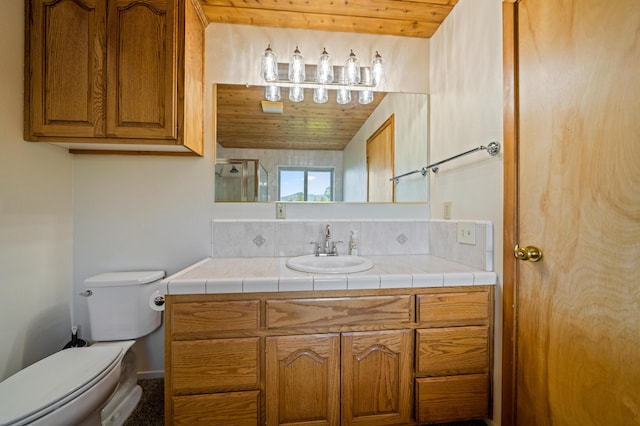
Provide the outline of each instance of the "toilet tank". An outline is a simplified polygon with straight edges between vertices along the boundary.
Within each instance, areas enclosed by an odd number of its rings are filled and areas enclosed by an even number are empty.
[[[151,309],[149,301],[151,296],[158,288],[158,283],[165,275],[165,271],[133,271],[131,272],[113,272],[100,274],[86,279],[84,283],[89,292],[87,297],[90,322],[91,338],[95,341],[106,341],[135,339],[150,333],[161,325],[161,312]]]

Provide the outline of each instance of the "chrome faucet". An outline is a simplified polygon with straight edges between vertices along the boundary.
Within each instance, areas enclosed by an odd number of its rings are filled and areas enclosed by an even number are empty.
[[[327,224],[326,229],[324,245],[324,253],[327,254],[332,254],[334,246],[333,245],[331,239],[331,229],[329,224]]]
[[[343,242],[341,241],[333,241],[331,233],[331,229],[329,224],[328,224],[322,240],[319,242],[311,242],[315,247],[314,252],[315,256],[338,256],[337,245]]]

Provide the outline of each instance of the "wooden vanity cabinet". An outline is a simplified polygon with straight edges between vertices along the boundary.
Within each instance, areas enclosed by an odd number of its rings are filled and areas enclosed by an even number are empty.
[[[491,334],[493,289],[488,286],[471,287],[410,289],[204,295],[167,295],[165,309],[165,424],[298,425],[413,425],[487,417],[490,395]],[[451,305],[443,315],[441,307]]]
[[[206,20],[198,0],[68,0],[62,1],[26,0],[25,53],[25,119],[24,136],[26,140],[60,143],[71,147],[71,152],[85,152],[87,144],[111,148],[118,145],[143,145],[137,152],[163,150],[175,154],[203,154],[204,32]],[[158,148],[170,145],[174,148]]]

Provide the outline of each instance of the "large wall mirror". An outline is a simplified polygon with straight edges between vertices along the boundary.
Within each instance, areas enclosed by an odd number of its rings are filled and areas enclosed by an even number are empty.
[[[418,173],[394,183],[388,180],[395,175],[422,168],[428,162],[428,96],[424,94],[374,92],[374,102],[363,104],[358,103],[358,92],[352,92],[352,101],[346,104],[337,104],[336,93],[330,91],[328,102],[321,104],[313,102],[313,90],[306,90],[303,102],[291,102],[288,98],[288,88],[282,88],[281,102],[265,104],[265,88],[261,86],[218,84],[215,91],[216,131],[217,145],[215,179],[216,202],[259,201],[367,202],[370,198],[368,191],[369,181],[392,187],[389,202],[427,202],[428,178]],[[368,150],[375,135],[392,121],[391,141],[391,149],[388,154],[376,154],[377,150]],[[376,180],[371,180],[375,173],[372,155],[382,155],[392,168],[380,172]]]

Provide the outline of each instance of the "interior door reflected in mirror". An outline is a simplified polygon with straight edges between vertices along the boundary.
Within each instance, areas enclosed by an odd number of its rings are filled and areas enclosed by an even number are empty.
[[[374,102],[366,105],[359,104],[357,95],[347,104],[337,104],[334,91],[329,91],[329,101],[320,105],[313,102],[313,96],[305,94],[303,102],[295,103],[288,100],[287,88],[282,88],[281,104],[276,107],[270,103],[264,110],[265,88],[260,86],[232,85],[221,84],[216,87],[215,108],[216,114],[217,160],[215,177],[216,201],[279,201],[284,196],[299,196],[303,191],[286,192],[280,183],[281,169],[332,170],[332,184],[319,190],[312,189],[311,194],[327,202],[329,192],[333,202],[367,202],[368,192],[367,161],[366,157],[367,141],[390,116],[394,116],[394,137],[393,170],[398,173],[421,168],[428,163],[428,96],[424,94],[392,93],[374,92]],[[428,178],[418,174],[395,184],[393,202],[426,202]],[[232,161],[243,161],[245,158],[255,163],[247,166],[250,170],[264,169],[265,180],[252,180],[248,175],[245,190],[246,197],[241,196],[243,190],[241,168],[237,163],[238,176],[231,173]],[[256,192],[256,188],[263,188],[263,193]]]

